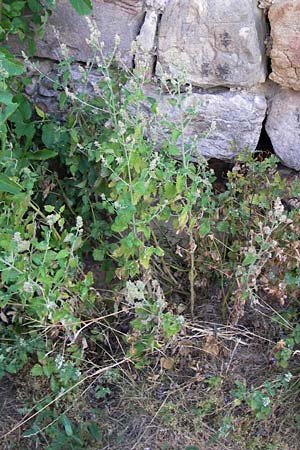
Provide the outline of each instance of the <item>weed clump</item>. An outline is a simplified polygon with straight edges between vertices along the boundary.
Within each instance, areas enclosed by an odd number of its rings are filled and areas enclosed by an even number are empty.
[[[255,154],[242,153],[235,161],[220,184],[208,161],[196,154],[193,140],[187,139],[186,129],[195,115],[193,108],[184,108],[192,88],[179,81],[162,80],[159,92],[153,96],[148,94],[146,76],[138,71],[125,72],[117,67],[113,55],[106,59],[95,32],[92,41],[99,80],[92,96],[84,89],[77,93],[69,79],[72,67],[69,60],[60,64],[61,75],[54,82],[64,114],[59,119],[34,106],[22,92],[24,68],[15,62],[8,66],[12,71],[0,73],[7,100],[1,120],[0,203],[0,261],[1,279],[0,302],[0,378],[12,377],[22,393],[24,388],[20,379],[26,376],[33,389],[23,401],[22,418],[15,424],[3,423],[4,449],[11,434],[17,440],[16,430],[23,432],[15,446],[35,445],[41,448],[121,448],[140,448],[154,437],[156,448],[266,448],[285,448],[287,436],[280,436],[280,420],[286,423],[289,412],[282,407],[290,398],[293,420],[292,431],[295,436],[300,423],[296,400],[299,396],[298,349],[300,343],[298,305],[300,280],[299,255],[300,218],[298,208],[289,201],[299,197],[299,182],[288,183],[280,174],[275,156],[258,161]],[[181,112],[176,123],[160,111],[159,99],[166,91],[170,106]],[[126,436],[126,430],[136,422],[135,409],[143,415],[144,427]],[[82,83],[88,79],[89,67],[81,69]],[[8,85],[11,79],[19,88],[14,96]],[[119,399],[127,402],[120,420]]]

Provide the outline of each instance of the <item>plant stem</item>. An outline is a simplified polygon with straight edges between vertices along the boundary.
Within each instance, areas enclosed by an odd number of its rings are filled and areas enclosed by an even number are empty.
[[[43,214],[37,206],[35,206],[33,202],[30,202],[30,207],[39,215],[46,221],[47,221],[47,217]],[[54,226],[53,227],[53,233],[55,237],[57,240],[61,240],[61,237],[57,230],[56,230]]]
[[[191,230],[190,233],[190,239],[189,243],[190,247],[190,270],[189,274],[190,288],[190,300],[191,312],[192,318],[194,318],[195,298],[195,286],[194,284],[196,275],[195,266],[195,243],[193,237],[193,230]]]

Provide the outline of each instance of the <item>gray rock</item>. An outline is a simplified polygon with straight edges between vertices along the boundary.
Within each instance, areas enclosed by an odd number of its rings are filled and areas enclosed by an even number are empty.
[[[53,90],[55,89],[50,89],[42,84],[41,84],[38,89],[38,94],[44,97],[55,97],[57,95],[57,91]]]
[[[223,89],[215,92],[205,93],[191,93],[183,97],[182,107],[184,121],[188,121],[184,134],[184,142],[191,145],[191,151],[194,156],[201,155],[208,158],[216,158],[224,160],[232,160],[236,156],[247,149],[252,152],[256,149],[266,112],[267,104],[264,95],[242,91],[233,92]],[[158,120],[156,128],[156,136],[152,136],[153,139],[161,142],[168,134],[168,129],[174,129],[174,125],[166,126],[166,122],[170,122],[178,127],[182,116],[178,105],[174,105],[176,97],[168,95],[158,95],[148,87],[146,91],[147,96],[156,98],[158,102]],[[191,115],[189,111],[194,111]]]
[[[172,77],[182,77],[185,73],[187,81],[196,86],[208,87],[213,86],[250,86],[266,81],[266,61],[264,49],[265,31],[265,18],[262,10],[257,7],[257,0],[169,0],[164,11],[160,27],[158,45],[158,76],[162,71]]]
[[[159,16],[157,10],[150,10],[146,13],[144,21],[139,34],[136,40],[135,63],[136,68],[144,72],[150,77],[153,73],[155,61],[156,43],[156,36],[158,24],[158,18]]]
[[[61,43],[66,45],[70,54],[75,60],[84,62],[93,57],[93,51],[86,41],[90,36],[90,32],[86,17],[79,16],[70,4],[69,0],[57,0],[57,5],[53,13],[47,22],[45,34],[42,39],[37,42],[37,49],[35,55],[39,57],[57,60],[62,60]],[[108,53],[115,47],[115,35],[120,36],[120,44],[118,47],[124,64],[131,67],[132,63],[131,46],[138,34],[144,17],[143,6],[143,0],[98,0],[93,2],[93,12],[90,18],[94,22],[101,33],[100,41],[104,41],[104,53]],[[11,45],[15,53],[19,52],[21,48],[20,44],[14,37],[11,41]]]
[[[25,87],[26,94],[31,97],[35,104],[39,105],[43,105],[42,108],[45,112],[62,117],[66,109],[60,110],[59,105],[59,97],[63,90],[62,79],[62,74],[58,64],[50,60],[43,60],[39,64],[35,60],[36,68],[32,67],[27,71],[27,75],[31,80],[30,84]],[[101,94],[99,86],[99,81],[103,80],[103,75],[95,68],[89,68],[87,72],[83,65],[78,63],[73,63],[70,68],[70,75],[68,81],[69,91],[76,96],[84,94],[88,99]]]
[[[271,140],[274,150],[277,155],[286,166],[296,170],[300,171],[300,93],[289,89],[282,89],[279,93],[275,95],[271,101],[268,117],[266,123],[266,130]]]
[[[146,0],[146,7],[150,9],[153,9],[159,12],[163,12],[163,9],[164,11],[166,4],[170,1],[168,0]]]
[[[143,6],[143,1],[139,0],[101,0],[105,3],[111,3],[116,5],[120,8],[121,8],[127,12],[133,14],[135,14],[140,11],[142,6]]]
[[[24,89],[26,94],[29,96],[33,96],[36,92],[37,88],[37,79],[32,77],[30,83],[27,85],[26,85]]]

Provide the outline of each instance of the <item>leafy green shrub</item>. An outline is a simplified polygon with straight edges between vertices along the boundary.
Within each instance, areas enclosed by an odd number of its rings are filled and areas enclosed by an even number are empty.
[[[40,384],[47,383],[47,395],[38,402],[33,422],[26,436],[34,436],[44,444],[50,437],[48,448],[81,448],[92,440],[101,442],[101,433],[93,421],[76,420],[67,414],[90,370],[87,366],[98,367],[99,359],[84,360],[85,349],[109,341],[111,326],[100,328],[104,317],[127,313],[128,333],[121,333],[127,352],[125,359],[143,367],[152,363],[151,357],[169,345],[177,334],[184,329],[184,322],[173,294],[179,292],[183,302],[189,302],[190,317],[198,317],[198,300],[206,289],[217,289],[221,292],[223,317],[235,324],[242,319],[248,304],[255,308],[263,301],[269,302],[274,310],[299,296],[299,244],[300,220],[298,209],[287,210],[282,197],[291,198],[299,191],[299,185],[288,186],[277,170],[275,157],[257,160],[256,155],[242,154],[228,172],[220,191],[208,162],[200,156],[192,158],[193,144],[185,142],[185,130],[196,111],[183,109],[191,89],[176,80],[161,86],[161,91],[151,97],[147,93],[145,76],[137,71],[125,73],[116,66],[117,46],[110,58],[104,58],[101,44],[92,32],[99,79],[94,97],[73,91],[68,79],[70,68],[68,60],[61,63],[62,77],[54,84],[61,89],[60,103],[65,109],[63,121],[34,108],[20,91],[23,68],[8,52],[3,52],[1,71],[2,103],[1,118],[2,142],[0,166],[0,267],[1,273],[0,314],[0,376],[25,369]],[[236,408],[244,401],[257,420],[264,420],[272,410],[272,402],[279,391],[287,388],[289,375],[285,373],[272,383],[267,380],[260,389],[239,384],[233,394]],[[287,369],[300,341],[296,315],[293,328],[275,348],[274,356],[279,366]],[[109,300],[105,302],[93,290],[93,275],[84,271],[84,258],[92,254],[98,270],[106,273],[106,282],[110,284]],[[179,123],[174,123],[160,115],[158,98],[167,89],[170,105],[182,111]],[[227,436],[234,427],[232,417],[221,420],[219,437]],[[110,394],[110,388],[100,378],[94,397],[99,400]],[[161,124],[164,130],[159,147],[152,136]],[[18,11],[9,10],[9,21],[21,16],[25,2]],[[15,22],[6,24],[6,32],[22,32],[26,28],[11,28]],[[72,2],[82,13],[90,1],[76,2]],[[85,81],[91,67],[81,70]],[[11,90],[13,79],[18,93]],[[151,119],[145,111],[150,108]]]

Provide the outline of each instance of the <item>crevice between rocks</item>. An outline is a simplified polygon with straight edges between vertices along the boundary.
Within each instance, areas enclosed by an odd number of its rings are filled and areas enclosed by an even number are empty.
[[[271,26],[268,14],[266,14],[266,27],[267,33],[265,41],[265,52],[267,59],[267,79],[272,72],[272,68],[271,51],[272,44],[271,31]]]
[[[258,143],[256,147],[256,152],[263,157],[266,157],[270,155],[275,153],[274,150],[271,140],[268,134],[267,135],[266,127],[267,115],[263,122],[260,137]]]
[[[135,40],[136,39],[137,39],[141,32],[143,26],[145,22],[146,14],[147,16],[147,11],[144,11],[142,20],[137,32]],[[132,58],[132,69],[135,69],[136,67],[136,63],[135,58],[136,60],[136,55],[134,54]]]
[[[162,14],[158,14],[157,25],[155,38],[155,42],[154,57],[152,71],[152,75],[155,76],[156,72],[157,65],[158,59],[158,47],[159,31],[162,18],[163,14],[161,13]]]

